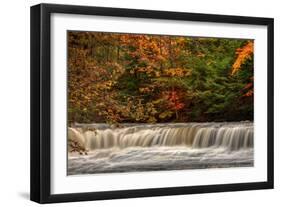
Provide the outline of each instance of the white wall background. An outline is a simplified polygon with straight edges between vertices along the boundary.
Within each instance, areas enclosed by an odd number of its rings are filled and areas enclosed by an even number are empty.
[[[281,17],[279,0],[271,0],[264,1],[257,0],[253,1],[237,0],[229,1],[221,0],[178,0],[168,1],[160,0],[156,1],[148,0],[124,0],[120,1],[116,0],[73,0],[65,1],[61,0],[55,1],[36,0],[26,1],[7,0],[1,2],[0,21],[1,21],[0,44],[0,125],[1,132],[0,139],[0,206],[35,206],[39,204],[29,201],[29,127],[29,99],[30,95],[29,90],[29,42],[29,6],[43,2],[48,3],[75,4],[98,6],[118,7],[143,9],[166,10],[188,12],[225,14],[236,15],[270,17],[275,18],[275,136],[275,190],[266,190],[220,193],[159,197],[87,202],[77,203],[69,203],[55,204],[54,206],[119,206],[125,207],[138,206],[194,206],[198,207],[203,206],[226,206],[230,207],[235,206],[266,206],[271,205],[276,206],[276,204],[281,202],[281,163],[280,159],[281,151],[280,145],[281,127],[279,126],[281,122],[281,112],[279,106],[281,106],[281,98],[280,94],[281,86],[281,81],[277,78],[281,76],[281,72],[277,69],[281,67],[281,60],[276,57],[281,57],[280,45],[281,29]]]

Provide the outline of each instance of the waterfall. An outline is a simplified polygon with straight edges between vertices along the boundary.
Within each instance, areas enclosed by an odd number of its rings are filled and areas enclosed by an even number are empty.
[[[101,149],[114,148],[143,147],[166,146],[188,146],[192,148],[206,148],[213,147],[217,148],[222,147],[232,150],[236,150],[248,148],[253,148],[253,124],[249,122],[240,122],[238,123],[191,123],[169,124],[139,124],[135,125],[131,124],[125,124],[118,128],[113,128],[105,124],[99,124],[87,125],[86,130],[82,130],[85,125],[77,125],[76,127],[68,129],[68,133],[71,138],[75,137],[79,142],[84,144],[86,149],[92,150]]]

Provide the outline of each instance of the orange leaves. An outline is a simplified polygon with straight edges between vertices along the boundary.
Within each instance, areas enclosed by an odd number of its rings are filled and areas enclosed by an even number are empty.
[[[166,59],[163,57],[164,51],[165,53],[164,47],[161,43],[161,40],[158,39],[160,38],[156,36],[142,35],[124,35],[122,34],[120,38],[121,39],[121,43],[124,47],[125,48],[130,49],[127,52],[131,58],[137,59],[139,63],[140,62],[144,63],[148,65],[155,64],[159,64],[159,61],[162,61]]]
[[[242,95],[245,97],[249,97],[253,96],[253,90],[249,90],[246,94]]]
[[[232,66],[232,70],[231,74],[233,75],[241,68],[242,64],[246,62],[246,60],[250,59],[254,51],[254,45],[253,41],[248,41],[248,43],[241,48],[238,48],[236,51],[237,57],[233,65]]]
[[[232,70],[231,74],[233,75],[238,71],[240,70],[242,65],[248,60],[251,59],[254,51],[254,45],[253,41],[248,41],[248,43],[241,48],[238,48],[236,51],[237,57],[233,65],[232,66]],[[253,76],[252,78],[251,76],[250,81],[244,88],[244,89],[242,90],[247,92],[242,96],[245,97],[249,97],[253,96],[254,91],[253,90]]]
[[[251,104],[253,93],[253,69],[252,61],[254,46],[253,41],[249,41],[233,39],[201,38],[160,35],[93,32],[70,32],[68,40],[68,108],[70,121],[87,122],[142,122],[151,123],[155,122],[203,120],[210,115],[205,115],[206,110],[213,111],[210,116],[210,120],[216,119],[214,113],[225,110],[232,109],[235,104],[234,98],[241,99],[247,104]],[[239,114],[237,109],[233,114]]]

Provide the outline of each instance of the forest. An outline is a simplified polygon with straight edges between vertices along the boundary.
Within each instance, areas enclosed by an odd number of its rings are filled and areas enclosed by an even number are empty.
[[[201,37],[194,37],[159,35],[116,33],[73,31],[67,31],[67,38],[68,43],[67,50],[68,57],[67,62],[68,72],[68,123],[107,123],[111,124],[120,123],[153,123],[176,122],[205,122],[253,120],[254,80],[254,40]]]

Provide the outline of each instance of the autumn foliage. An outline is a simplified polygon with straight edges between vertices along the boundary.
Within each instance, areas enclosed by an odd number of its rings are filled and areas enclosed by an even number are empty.
[[[232,75],[233,75],[239,71],[240,70],[241,70],[246,61],[252,61],[253,57],[254,49],[254,45],[253,41],[249,41],[242,47],[237,49],[236,51],[237,57],[232,67]],[[244,93],[243,97],[249,97],[253,96],[253,80],[254,82],[253,77],[252,75],[249,79],[249,83],[247,83],[243,89]],[[244,68],[249,70],[249,69],[253,71],[253,68],[251,67]]]
[[[253,41],[249,41],[247,44],[242,47],[237,49],[236,51],[237,57],[232,67],[232,74],[235,74],[247,60],[251,59],[253,55],[254,49],[254,45]]]
[[[244,120],[253,118],[253,69],[253,41],[229,39],[209,38],[198,38],[158,35],[126,34],[95,32],[80,32],[70,31],[68,35],[68,120],[70,124],[74,122],[86,123],[97,122],[117,123],[122,122],[143,122],[147,123],[164,122],[178,122],[199,121]]]

